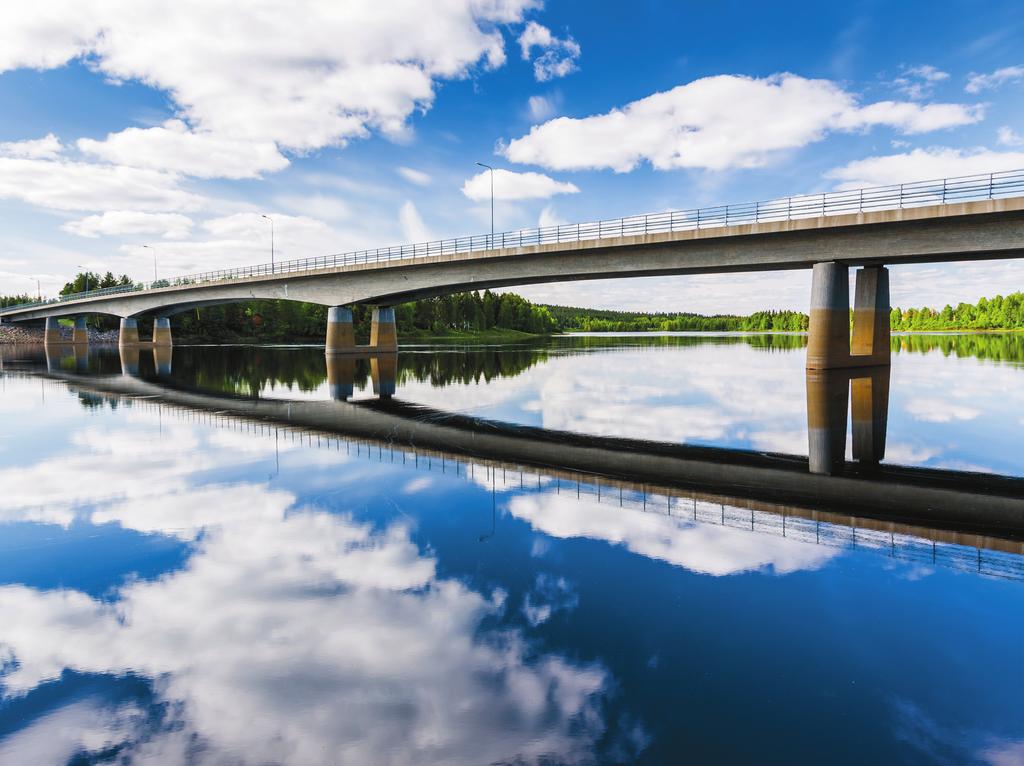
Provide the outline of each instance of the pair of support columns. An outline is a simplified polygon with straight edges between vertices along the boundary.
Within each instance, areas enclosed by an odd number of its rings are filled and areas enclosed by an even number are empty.
[[[331,398],[338,401],[345,401],[354,396],[357,356],[353,354],[328,354],[326,358],[328,386]],[[377,396],[384,399],[391,398],[396,393],[397,365],[397,353],[375,353],[369,355],[370,374],[373,392]]]
[[[838,369],[856,367],[889,365],[891,361],[890,336],[890,303],[888,270],[881,266],[864,267],[857,271],[852,336],[851,343],[848,266],[839,263],[828,262],[814,265],[806,366],[810,370]]]
[[[398,347],[394,307],[378,307],[373,309],[372,316],[370,342],[368,347],[357,347],[355,341],[352,310],[348,308],[339,306],[330,308],[328,312],[327,335],[325,350],[327,354],[338,354],[362,352],[396,352]]]
[[[172,347],[172,336],[169,317],[156,317],[154,321],[152,342],[153,346]],[[118,342],[119,346],[139,345],[140,341],[136,318],[121,318]]]
[[[54,317],[50,317],[45,320],[44,341],[45,345],[58,345],[66,342],[63,338],[58,318]],[[72,337],[72,343],[79,345],[88,343],[88,334],[85,317],[76,317],[74,321],[74,325]]]

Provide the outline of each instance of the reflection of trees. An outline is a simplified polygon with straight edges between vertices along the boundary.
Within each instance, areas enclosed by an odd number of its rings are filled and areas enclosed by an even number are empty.
[[[327,380],[323,352],[320,348],[289,348],[230,347],[198,348],[177,350],[172,370],[172,378],[190,386],[196,386],[202,389],[247,395],[280,385],[290,386],[305,392],[316,390]],[[397,381],[428,382],[435,386],[470,383],[517,375],[548,357],[549,351],[545,346],[503,348],[493,348],[450,351],[442,348],[426,353],[399,354]],[[371,373],[368,358],[355,359],[354,383],[361,387],[366,385]]]
[[[894,351],[917,353],[939,352],[946,356],[955,356],[959,358],[972,357],[985,360],[1019,362],[1024,362],[1024,333],[976,333],[956,335],[908,335],[893,337],[892,346]]]

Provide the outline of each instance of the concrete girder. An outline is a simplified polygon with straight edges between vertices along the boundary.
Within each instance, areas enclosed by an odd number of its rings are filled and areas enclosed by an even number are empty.
[[[330,306],[365,304],[388,306],[413,299],[481,289],[543,283],[630,277],[764,271],[810,268],[819,263],[834,262],[850,266],[1015,258],[1024,258],[1024,197],[986,201],[671,232],[460,253],[243,278],[203,284],[173,286],[139,293],[104,296],[22,310],[6,316],[16,321],[88,313],[104,313],[123,317],[166,316],[196,307],[261,299],[295,300]]]

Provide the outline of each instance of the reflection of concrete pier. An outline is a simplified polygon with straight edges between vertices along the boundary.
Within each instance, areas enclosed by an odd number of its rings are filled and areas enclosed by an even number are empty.
[[[888,407],[890,367],[831,370],[807,370],[807,407],[809,468],[812,473],[830,475],[843,472],[846,463],[847,417],[850,408],[850,393],[852,387],[853,455],[855,460],[868,464],[877,464],[884,458]]]
[[[137,343],[133,345],[120,345],[118,349],[121,363],[122,374],[126,376],[138,377],[139,373],[140,350]]]
[[[172,363],[173,351],[171,345],[161,345],[155,344],[153,348],[153,355],[155,367],[158,376],[170,376],[172,369]]]

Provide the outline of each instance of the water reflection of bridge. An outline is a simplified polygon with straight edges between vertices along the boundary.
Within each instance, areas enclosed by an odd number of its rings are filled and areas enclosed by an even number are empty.
[[[810,475],[806,458],[585,436],[504,424],[437,411],[386,398],[359,402],[265,400],[182,389],[128,375],[99,376],[70,372],[52,359],[49,372],[29,371],[88,396],[127,399],[136,407],[175,412],[177,416],[255,434],[274,435],[385,462],[401,462],[422,469],[475,479],[482,473],[490,483],[528,491],[564,493],[595,502],[666,515],[687,523],[710,523],[825,545],[883,551],[895,557],[1024,580],[1024,543],[1018,542],[1024,531],[1024,479],[887,466],[849,467],[843,475]],[[377,365],[378,388],[390,385],[380,377],[392,360]],[[844,409],[841,432],[847,432]]]

